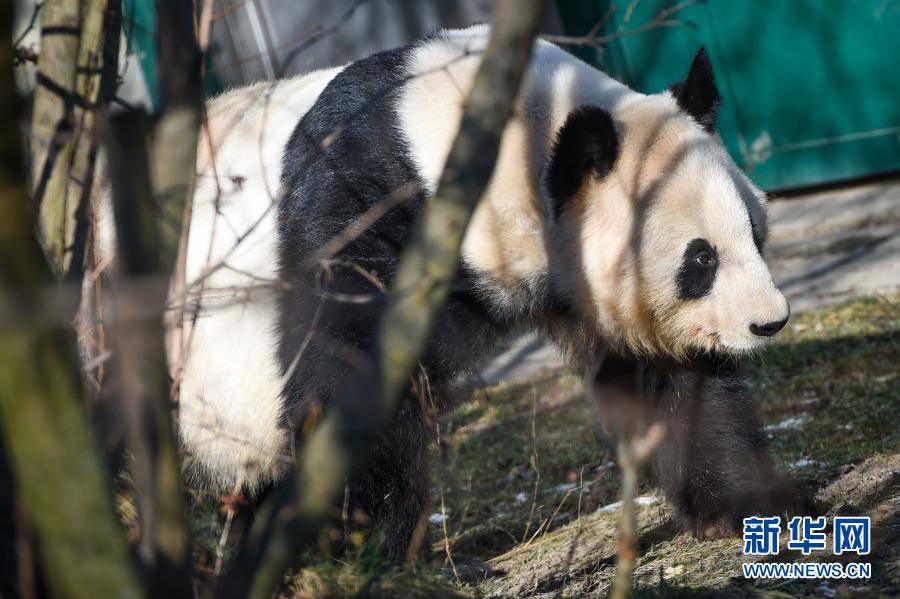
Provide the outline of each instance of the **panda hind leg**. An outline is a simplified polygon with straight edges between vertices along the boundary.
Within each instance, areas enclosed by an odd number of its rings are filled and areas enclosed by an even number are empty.
[[[429,500],[430,483],[427,462],[427,446],[430,436],[419,407],[413,400],[406,400],[394,421],[372,446],[367,459],[349,481],[350,512],[358,508],[380,528],[383,539],[381,547],[382,554],[391,559],[401,560],[406,556],[421,520],[423,512]]]

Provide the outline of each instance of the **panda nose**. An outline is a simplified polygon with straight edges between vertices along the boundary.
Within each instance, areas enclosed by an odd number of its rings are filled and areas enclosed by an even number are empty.
[[[774,335],[784,327],[788,320],[787,317],[779,321],[775,321],[764,324],[756,324],[754,323],[749,326],[750,330],[753,334],[758,336],[769,337]]]

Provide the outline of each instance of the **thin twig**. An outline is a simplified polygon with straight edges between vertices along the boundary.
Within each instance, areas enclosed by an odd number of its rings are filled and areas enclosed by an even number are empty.
[[[440,500],[442,520],[444,547],[447,559],[451,567],[458,588],[462,586],[457,568],[453,559],[449,540],[449,536],[447,526],[447,519],[444,498],[443,485],[440,488]]]
[[[668,19],[672,16],[697,3],[700,0],[685,0],[659,12],[653,19],[634,28],[617,31],[603,36],[597,36],[594,27],[587,35],[579,36],[543,35],[542,39],[562,45],[575,46],[600,47],[622,38],[629,37],[643,33],[653,29],[683,25],[683,21]]]
[[[540,478],[539,456],[538,455],[536,435],[537,397],[535,386],[532,383],[532,394],[533,398],[532,407],[532,420],[531,424],[532,444],[532,466],[535,472],[535,481],[532,494],[532,502],[522,539],[523,543],[527,539],[536,507],[539,492]]]
[[[224,559],[225,550],[236,510],[235,510],[233,501],[227,505],[226,520],[224,524],[222,533],[216,547],[216,559],[214,567],[214,575],[218,577],[220,575]],[[237,481],[232,490],[230,497],[238,496],[243,485],[243,476],[239,476]]]
[[[451,567],[458,588],[462,586],[457,568],[452,555],[450,539],[447,523],[448,519],[446,513],[443,484],[439,484],[440,503],[444,548],[447,560]],[[425,383],[419,388],[424,391],[424,395],[428,398],[431,418],[433,419],[436,433],[436,440],[439,450],[443,447],[443,442],[438,412],[431,392],[430,381],[426,371],[420,364],[419,371],[421,375],[420,377]]]

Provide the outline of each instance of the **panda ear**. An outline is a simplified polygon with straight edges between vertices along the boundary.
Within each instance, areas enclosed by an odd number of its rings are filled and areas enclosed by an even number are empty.
[[[669,89],[678,104],[684,111],[695,119],[705,130],[711,133],[715,132],[719,108],[721,103],[721,97],[717,88],[710,60],[705,47],[701,47],[694,56],[690,70],[685,80],[671,85]]]
[[[619,141],[610,112],[595,106],[582,106],[574,110],[569,114],[565,123],[557,134],[550,156],[545,177],[545,186],[549,200],[548,212],[554,220],[560,215],[567,201],[580,190],[586,177],[591,176],[599,179],[607,175],[616,161],[619,151]]]

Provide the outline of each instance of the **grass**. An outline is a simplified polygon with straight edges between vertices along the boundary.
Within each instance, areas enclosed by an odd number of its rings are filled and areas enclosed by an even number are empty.
[[[287,580],[284,596],[299,597],[359,595],[364,596],[577,596],[606,593],[614,572],[617,511],[597,511],[617,500],[619,475],[610,448],[600,435],[596,409],[584,399],[580,379],[572,374],[551,374],[527,381],[481,389],[442,421],[440,442],[434,451],[434,511],[428,553],[413,570],[389,567],[363,545],[338,560],[321,558]],[[819,490],[818,499],[829,512],[869,514],[874,518],[874,578],[855,585],[831,581],[749,583],[740,578],[741,547],[738,539],[701,542],[671,526],[668,507],[661,501],[640,509],[641,553],[635,575],[639,595],[672,597],[681,596],[897,596],[900,587],[900,296],[860,299],[798,315],[762,357],[747,364],[747,374],[769,430],[771,448],[781,470]],[[194,507],[198,554],[214,555],[223,519],[201,499]],[[782,552],[780,562],[800,559]],[[641,494],[655,494],[646,482]]]
[[[814,460],[826,469],[857,461],[877,453],[896,453],[900,448],[900,379],[897,374],[900,361],[900,311],[896,298],[869,298],[803,315],[796,319],[782,338],[749,373],[766,420],[773,423],[792,417],[809,420],[805,425],[786,434],[779,434],[771,441],[776,454],[786,464],[805,458]]]

